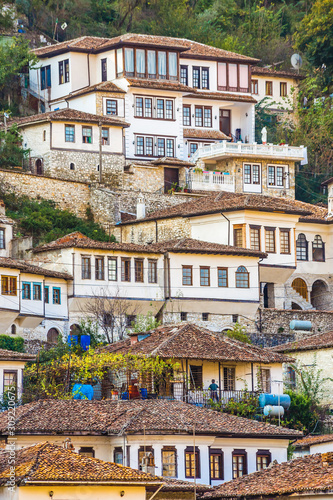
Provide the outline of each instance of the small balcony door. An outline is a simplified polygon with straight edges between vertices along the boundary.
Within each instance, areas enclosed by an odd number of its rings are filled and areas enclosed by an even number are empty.
[[[231,110],[224,109],[220,109],[219,113],[220,115],[220,131],[229,136],[231,132]]]
[[[166,194],[170,189],[171,189],[178,186],[179,182],[179,173],[178,168],[164,168],[164,189]]]

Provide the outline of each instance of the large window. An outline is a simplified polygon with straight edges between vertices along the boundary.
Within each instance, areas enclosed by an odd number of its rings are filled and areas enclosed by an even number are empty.
[[[145,50],[143,49],[136,49],[136,74],[138,78],[144,78],[146,73],[145,53]]]
[[[52,87],[51,86],[51,67],[49,64],[48,66],[42,67],[41,70],[41,90]]]
[[[126,76],[131,76],[133,77],[135,73],[134,70],[134,49],[132,48],[126,48],[124,49],[125,61],[125,72]]]
[[[316,235],[312,244],[312,260],[321,262],[325,261],[324,242],[323,244],[322,238],[320,235]]]
[[[182,266],[182,284],[187,286],[191,286],[193,284],[192,271],[192,266]]]
[[[91,144],[92,142],[92,127],[82,127],[82,142],[85,143]]]
[[[191,389],[195,390],[196,389],[202,389],[203,387],[203,382],[202,365],[189,365],[189,371],[190,385]]]
[[[187,447],[185,450],[185,477],[188,478],[195,478],[193,477],[199,478],[200,476],[200,457],[199,450],[196,446],[196,449],[194,451],[193,447]]]
[[[82,279],[91,279],[91,261],[90,257],[83,256],[81,260],[82,275]]]
[[[250,226],[250,239],[251,249],[253,250],[260,251],[261,247],[261,237],[260,239],[261,233],[261,227],[259,226]]]
[[[180,80],[182,84],[187,86],[188,84],[188,66],[182,65],[180,67]]]
[[[121,261],[121,280],[126,282],[130,282],[131,281],[130,262],[130,258],[122,258]]]
[[[218,268],[218,287],[228,287],[228,269],[226,268]]]
[[[117,115],[118,113],[117,107],[118,108],[117,104],[117,100],[111,99],[107,99],[106,102],[106,114],[109,115]]]
[[[183,126],[190,126],[191,124],[191,106],[187,105],[184,105],[183,108]]]
[[[139,470],[141,470],[145,472],[151,473],[155,475],[155,470],[154,451],[152,447],[151,446],[147,446],[143,447],[141,445],[138,452]]]
[[[273,227],[265,227],[265,251],[268,253],[275,253],[276,249],[275,242],[275,228]]]
[[[59,81],[59,85],[65,83],[69,82],[69,59],[67,59],[58,63]]]
[[[95,260],[95,279],[98,280],[104,280],[104,257],[96,257]]]
[[[4,228],[0,228],[0,249],[5,249],[5,230]]]
[[[38,301],[42,300],[42,285],[39,283],[33,283],[33,300],[38,300]]]
[[[307,261],[308,259],[308,243],[306,237],[303,233],[300,233],[297,238],[296,243],[296,250],[297,260],[302,261]]]
[[[270,393],[271,391],[271,373],[270,369],[264,368],[260,368],[260,386],[261,384],[260,390],[266,393]]]
[[[148,283],[157,283],[157,260],[149,259],[148,260]]]
[[[280,96],[282,97],[286,97],[287,95],[287,82],[280,82]]]
[[[101,59],[101,78],[103,82],[107,81],[107,59],[105,58],[103,59]]]
[[[58,305],[62,304],[61,303],[61,289],[58,287],[53,287],[53,291],[52,289],[53,295],[53,304]]]
[[[17,370],[10,371],[4,370],[3,375],[3,393],[12,392],[16,394],[17,392]]]
[[[199,106],[195,106],[195,126],[198,127],[208,127],[206,128],[212,127],[212,108],[210,107]]]
[[[73,125],[65,125],[65,142],[70,142],[74,143],[75,141],[75,126]]]
[[[174,120],[174,99],[158,98],[145,98],[141,96],[137,96],[135,100],[135,118],[152,118],[160,120]]]
[[[283,254],[290,254],[290,230],[288,229],[280,229],[280,253]]]
[[[232,454],[233,477],[233,480],[237,478],[242,477],[247,474],[247,455],[245,450],[234,450]]]
[[[136,282],[143,282],[144,280],[144,274],[143,259],[135,259],[134,261],[135,279]]]
[[[260,165],[258,164],[244,164],[244,184],[247,184],[260,185]]]
[[[265,84],[265,95],[268,96],[273,96],[273,82],[271,81],[266,81]]]
[[[249,66],[245,64],[239,64],[232,62],[228,63],[218,63],[218,90],[226,90],[234,92],[249,92]]]
[[[245,266],[239,266],[236,272],[236,288],[249,288],[249,274]]]
[[[236,381],[235,372],[235,368],[233,367],[224,367],[223,370],[223,389],[226,391],[234,391],[235,389],[235,379]]]
[[[192,84],[193,88],[204,89],[208,90],[209,88],[209,68],[205,67],[193,67],[192,70]]]
[[[162,476],[165,477],[177,477],[177,455],[176,448],[174,447],[168,446],[164,446],[162,449]]]
[[[269,450],[258,450],[256,456],[256,470],[259,471],[268,467],[271,462],[271,454]]]
[[[109,257],[108,260],[108,280],[111,281],[117,281],[117,258]]]
[[[254,94],[258,94],[258,80],[251,80],[251,93]]]
[[[17,294],[17,279],[16,277],[8,276],[1,276],[1,294],[4,295],[16,296]]]
[[[211,449],[210,452],[210,478],[214,480],[219,480],[223,479],[223,453],[221,450],[217,450]]]
[[[202,266],[200,266],[200,286],[210,286],[210,267]]]
[[[234,244],[235,247],[244,248],[246,248],[245,237],[245,225],[241,224],[243,225],[235,225],[233,226]]]
[[[175,138],[162,138],[154,136],[145,137],[143,136],[136,136],[135,147],[135,154],[138,156],[156,156],[163,157],[165,156],[170,157],[174,157],[175,153]]]
[[[23,282],[22,285],[22,299],[25,300],[31,300],[31,284],[26,282]]]
[[[280,166],[269,165],[268,168],[268,186],[271,187],[284,187],[284,176],[285,178],[284,171],[284,167]]]

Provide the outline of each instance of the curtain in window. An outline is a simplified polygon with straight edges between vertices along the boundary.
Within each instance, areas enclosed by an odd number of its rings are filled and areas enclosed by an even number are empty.
[[[134,49],[125,48],[125,69],[126,73],[134,73]]]
[[[136,70],[138,74],[142,74],[145,75],[145,50],[139,49],[137,49],[136,52]]]
[[[166,77],[166,52],[158,52],[158,70],[159,76]]]
[[[248,89],[249,84],[248,77],[248,66],[246,65],[242,65],[242,63],[239,67],[240,88],[244,89]]]
[[[229,87],[237,88],[238,79],[237,78],[237,64],[229,64]]]
[[[148,50],[148,74],[151,75],[156,75],[156,55],[155,51]]]
[[[177,54],[175,53],[170,52],[169,55],[169,76],[172,77],[177,77]]]
[[[226,63],[218,63],[218,86],[221,87],[225,87],[227,86],[226,69]]]
[[[117,49],[117,75],[123,73],[123,55],[122,48],[118,48],[120,49]]]

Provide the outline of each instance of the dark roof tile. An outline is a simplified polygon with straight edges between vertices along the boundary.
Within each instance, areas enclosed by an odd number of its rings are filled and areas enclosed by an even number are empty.
[[[11,258],[0,257],[0,268],[2,267],[16,269],[20,270],[21,272],[38,275],[51,277],[58,278],[66,280],[71,280],[74,278],[67,273],[50,270],[39,266],[28,264],[24,261],[25,262],[15,260]]]

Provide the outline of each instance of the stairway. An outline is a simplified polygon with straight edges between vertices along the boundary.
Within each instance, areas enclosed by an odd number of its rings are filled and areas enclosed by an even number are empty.
[[[287,309],[291,309],[292,302],[293,302],[299,305],[302,309],[303,310],[315,310],[315,309],[310,302],[309,302],[305,299],[297,292],[291,287],[287,287],[286,290],[286,295],[285,308]]]

